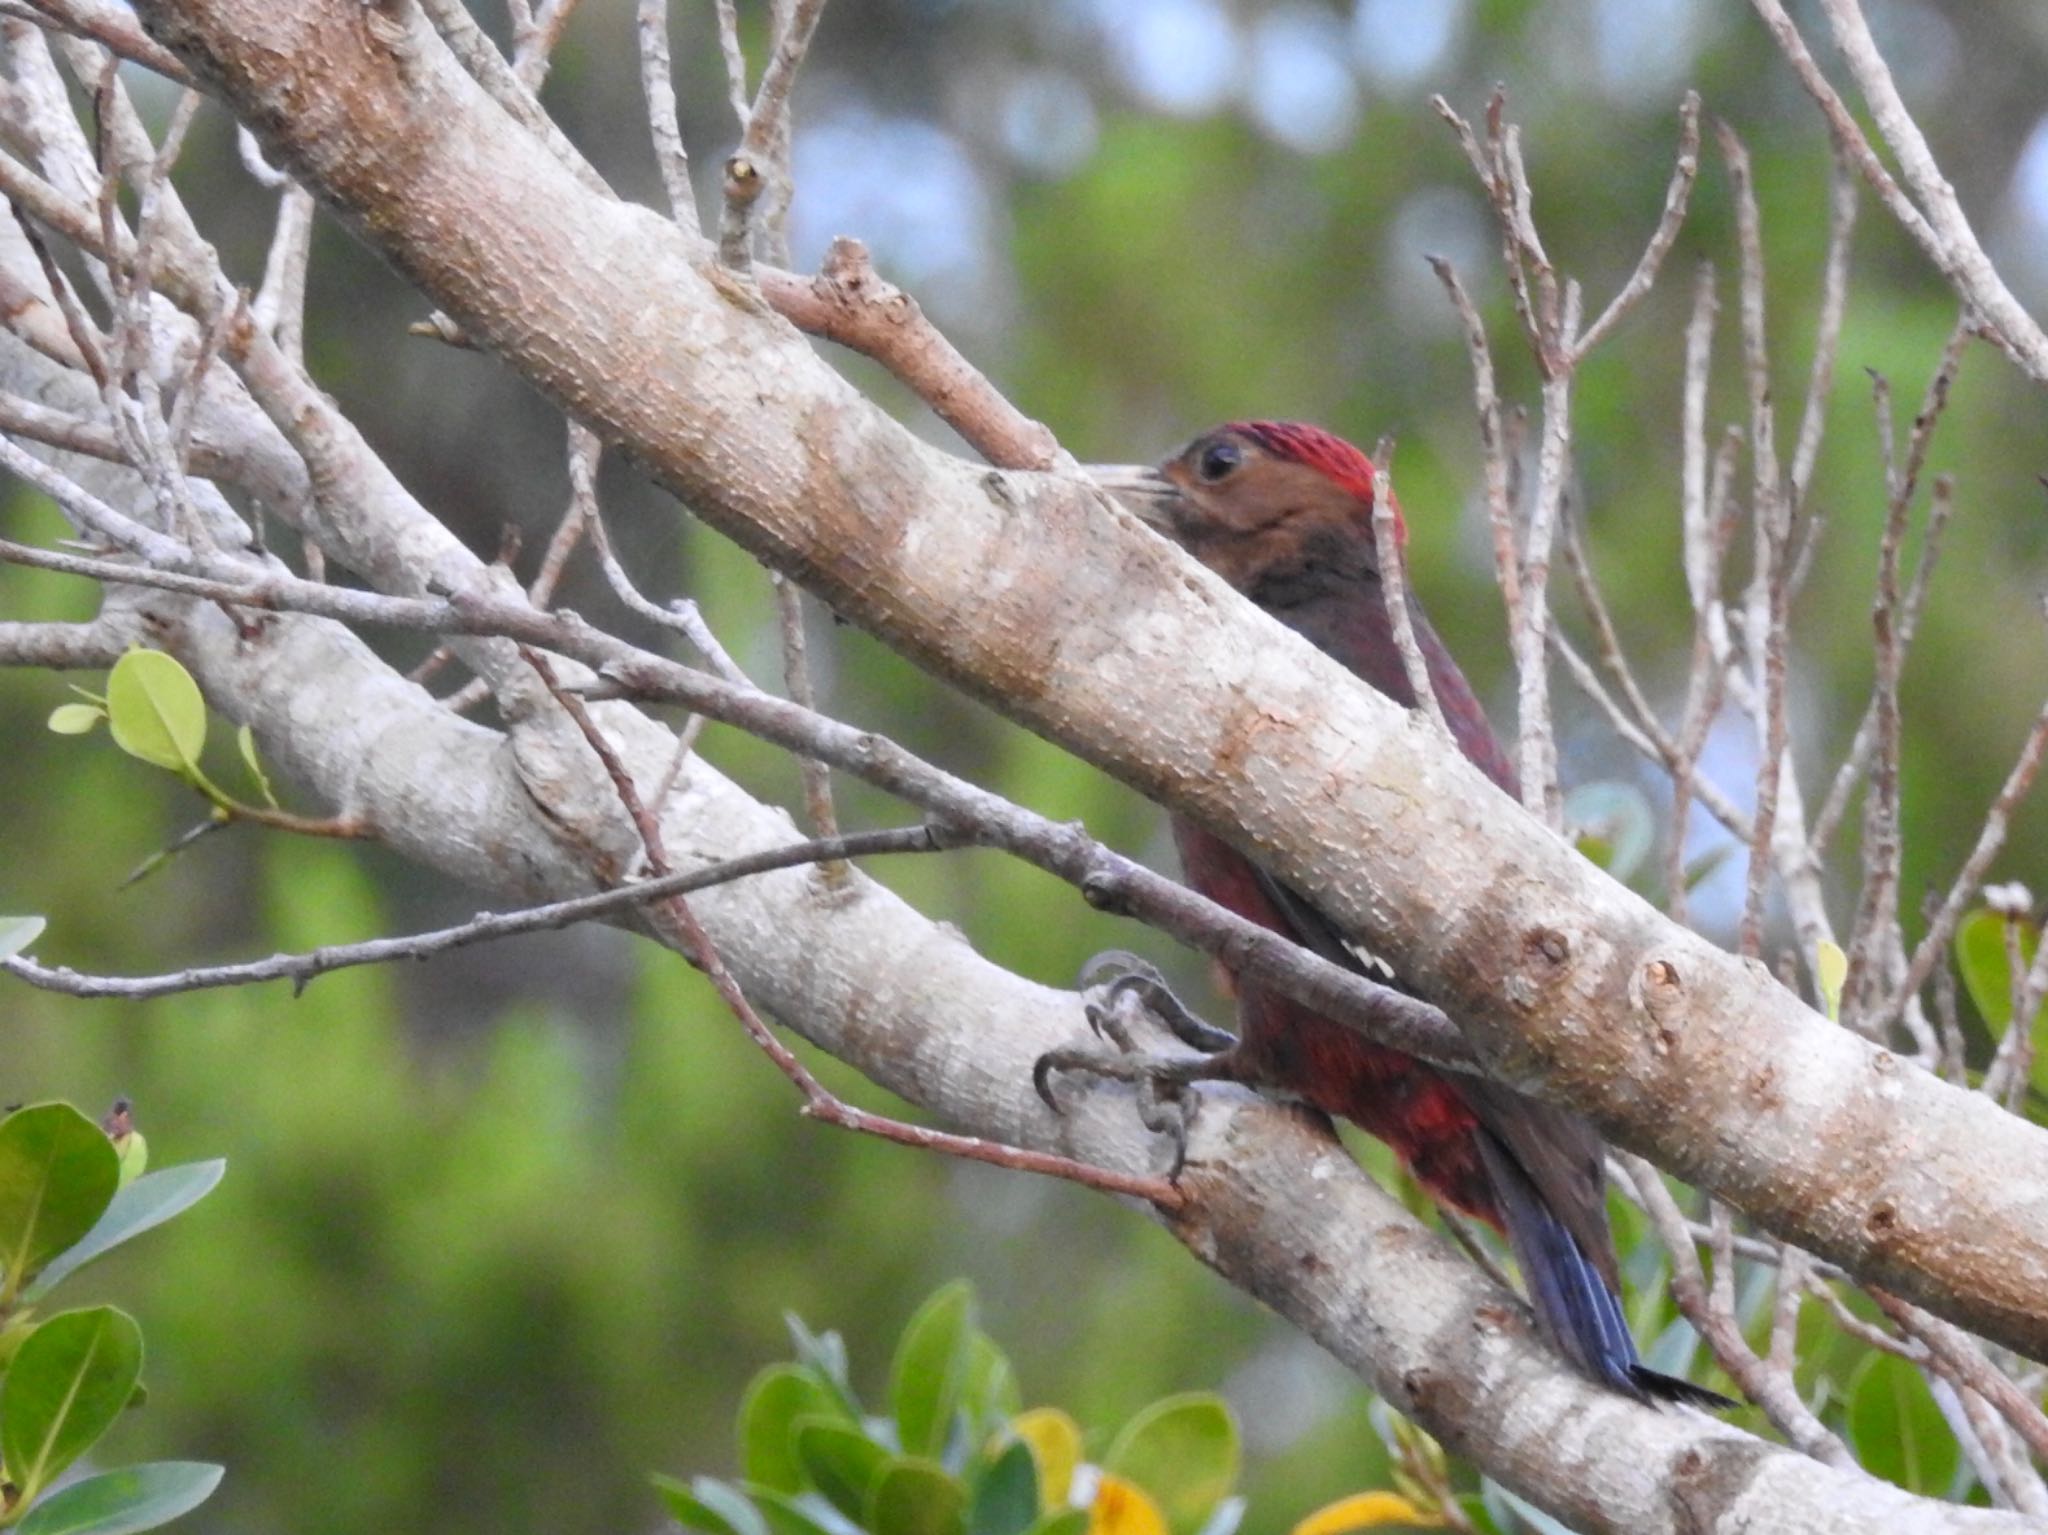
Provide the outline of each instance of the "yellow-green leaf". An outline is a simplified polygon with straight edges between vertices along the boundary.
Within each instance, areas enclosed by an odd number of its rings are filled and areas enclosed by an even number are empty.
[[[1142,1487],[1160,1507],[1172,1529],[1182,1535],[1193,1535],[1232,1489],[1239,1470],[1239,1445],[1235,1423],[1224,1400],[1212,1393],[1189,1393],[1161,1399],[1138,1412],[1120,1433],[1101,1463],[1105,1469]]]
[[[95,704],[83,703],[68,703],[59,706],[52,711],[48,719],[48,728],[55,734],[77,735],[90,732],[106,714],[105,710]]]
[[[1381,1489],[1352,1495],[1324,1506],[1310,1514],[1294,1526],[1291,1535],[1343,1535],[1356,1530],[1406,1527],[1421,1529],[1445,1528],[1447,1523],[1439,1511],[1428,1509],[1400,1494]]]
[[[245,723],[239,727],[236,737],[238,749],[265,803],[273,809],[279,808],[279,804],[267,775],[259,759],[251,727]]]
[[[1168,1535],[1167,1523],[1157,1504],[1135,1484],[1105,1472],[1101,1477],[1091,1509],[1087,1535]]]
[[[1847,956],[1840,946],[1830,940],[1824,940],[1817,945],[1815,971],[1826,1014],[1832,1020],[1839,1020],[1842,989],[1847,977],[1848,965]]]
[[[2008,923],[2019,921],[2018,940],[2021,964],[2028,967],[2033,962],[2039,935],[2033,924],[1986,908],[1970,912],[1959,925],[1955,946],[1957,965],[1971,999],[1994,1037],[2002,1035],[2011,1022],[2013,970],[2006,942]]]
[[[1030,1449],[1038,1469],[1041,1507],[1049,1513],[1065,1508],[1069,1499],[1074,1472],[1081,1460],[1082,1436],[1077,1423],[1067,1413],[1055,1408],[1039,1408],[1022,1413],[1012,1421],[1012,1430]]]
[[[162,768],[183,773],[196,769],[205,741],[207,720],[205,704],[195,681],[179,662],[164,652],[136,649],[123,654],[108,676],[109,727],[117,744],[132,755]]]

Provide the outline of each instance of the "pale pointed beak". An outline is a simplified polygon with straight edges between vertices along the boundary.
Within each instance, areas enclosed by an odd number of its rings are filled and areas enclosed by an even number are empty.
[[[1154,467],[1146,465],[1087,465],[1086,473],[1150,528],[1170,536],[1175,532],[1175,511],[1181,499],[1178,488]]]

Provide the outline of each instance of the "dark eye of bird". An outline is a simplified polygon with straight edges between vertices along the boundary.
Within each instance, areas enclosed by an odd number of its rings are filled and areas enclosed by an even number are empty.
[[[1243,457],[1242,449],[1234,443],[1220,440],[1205,447],[1199,456],[1197,467],[1200,477],[1207,482],[1218,482],[1241,464]]]

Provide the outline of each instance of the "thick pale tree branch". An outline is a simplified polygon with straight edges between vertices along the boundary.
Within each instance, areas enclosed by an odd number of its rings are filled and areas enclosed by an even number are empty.
[[[144,24],[230,99],[267,145],[490,350],[650,469],[706,517],[922,663],[1260,855],[1423,985],[1510,1078],[1581,1107],[1618,1140],[1723,1195],[1770,1229],[1996,1340],[2048,1357],[2048,1135],[1830,1026],[1769,978],[1674,925],[1587,865],[1397,710],[1072,480],[979,471],[921,445],[856,394],[746,291],[708,276],[709,251],[651,213],[598,197],[542,155],[457,66],[409,5],[365,8],[335,0],[144,0]]]

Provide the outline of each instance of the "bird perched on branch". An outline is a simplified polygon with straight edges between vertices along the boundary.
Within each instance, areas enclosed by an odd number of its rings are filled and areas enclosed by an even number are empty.
[[[1561,1352],[1589,1376],[1633,1397],[1726,1407],[1727,1399],[1641,1364],[1620,1305],[1617,1263],[1605,1207],[1603,1145],[1590,1124],[1488,1079],[1442,1071],[1225,972],[1236,994],[1239,1030],[1235,1038],[1202,1023],[1165,996],[1159,1009],[1182,1037],[1210,1054],[1109,1072],[1177,1087],[1195,1079],[1226,1079],[1286,1095],[1354,1123],[1388,1144],[1435,1199],[1506,1234],[1540,1322]],[[1319,428],[1297,422],[1231,423],[1199,437],[1157,469],[1098,471],[1098,478],[1137,514],[1264,609],[1404,707],[1418,703],[1393,631],[1373,528],[1374,466],[1355,446]],[[1178,818],[1173,827],[1189,883],[1230,910],[1374,980],[1391,973],[1354,947],[1316,905],[1214,834]],[[1412,630],[1445,720],[1463,754],[1508,794],[1516,794],[1516,773],[1465,678],[1409,594]],[[1106,1071],[1111,1064],[1089,1051],[1060,1051],[1041,1059],[1036,1082],[1049,1103],[1052,1070]]]

